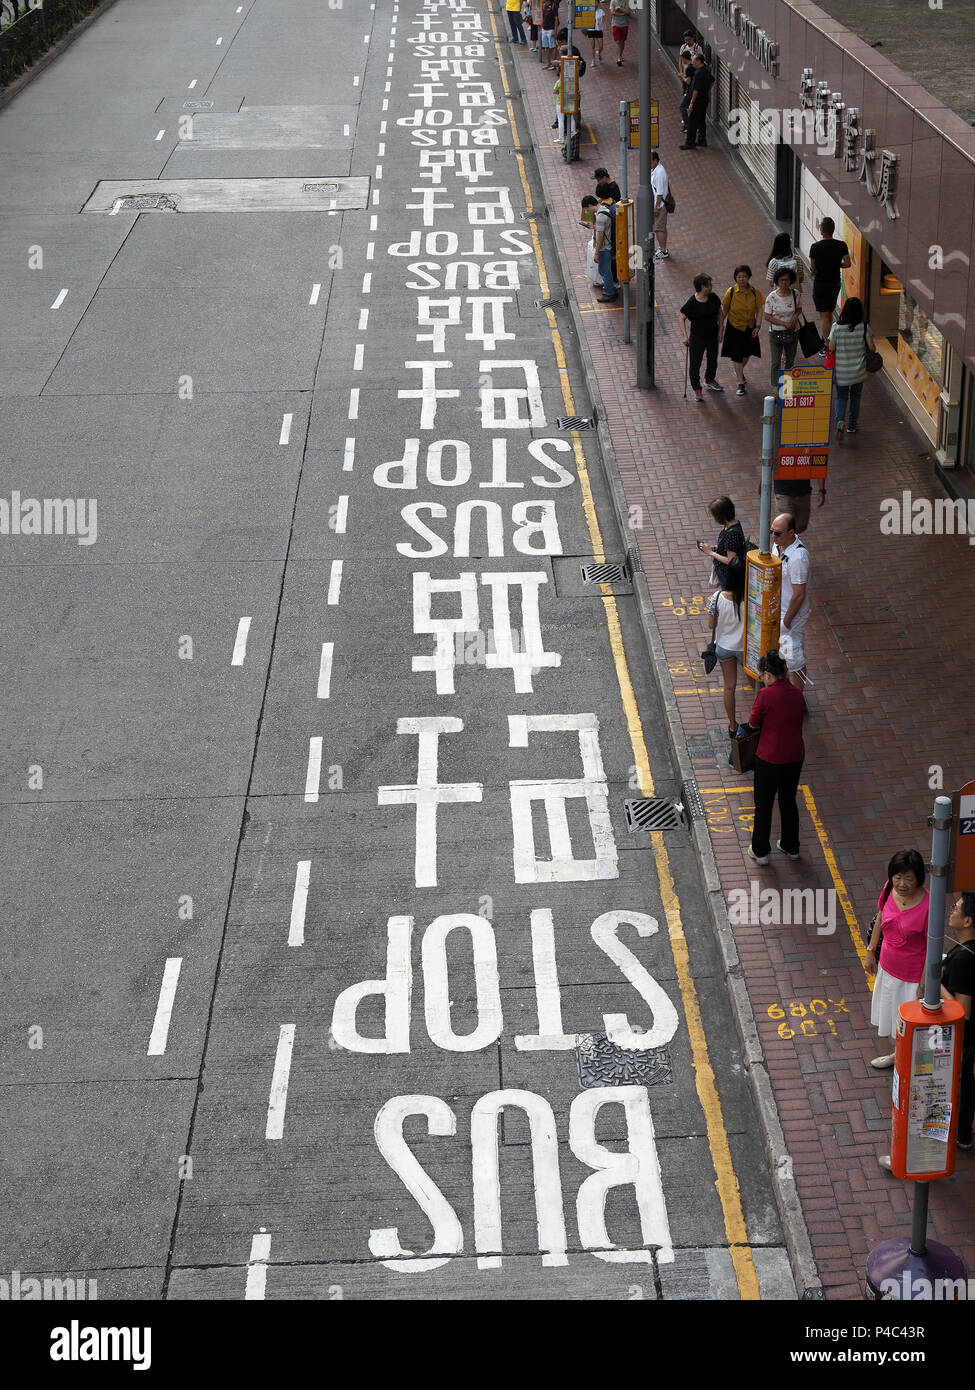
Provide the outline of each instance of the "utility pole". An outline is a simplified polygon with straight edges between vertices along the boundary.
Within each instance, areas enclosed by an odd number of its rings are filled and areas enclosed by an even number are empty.
[[[635,278],[635,293],[637,316],[637,388],[649,389],[655,387],[655,345],[654,341],[655,277],[653,250],[651,171],[651,43],[652,31],[649,4],[640,4],[638,10],[639,85],[638,89],[640,131],[639,154],[639,177],[636,204],[637,243],[640,249]]]

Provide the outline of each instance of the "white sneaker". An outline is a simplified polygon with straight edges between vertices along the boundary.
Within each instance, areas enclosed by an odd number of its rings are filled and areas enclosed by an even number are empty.
[[[875,1069],[880,1070],[889,1069],[893,1067],[895,1063],[895,1054],[889,1054],[889,1055],[877,1057],[871,1060],[870,1065]]]
[[[750,844],[746,850],[747,855],[758,864],[764,866],[769,864],[769,856],[759,856],[755,854]]]
[[[889,1154],[879,1155],[877,1160],[879,1165],[884,1171],[892,1173],[892,1166],[891,1159]]]

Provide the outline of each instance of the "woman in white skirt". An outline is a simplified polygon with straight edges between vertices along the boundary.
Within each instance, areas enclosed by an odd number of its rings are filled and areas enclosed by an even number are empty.
[[[871,1008],[871,1021],[882,1038],[895,1038],[899,1014],[899,1005],[918,998],[918,986],[923,977],[926,955],[929,892],[924,887],[925,871],[924,860],[915,849],[899,851],[889,862],[886,884],[878,902],[867,951],[867,967],[876,971]],[[877,1069],[886,1069],[894,1066],[894,1053],[875,1057],[870,1064]]]

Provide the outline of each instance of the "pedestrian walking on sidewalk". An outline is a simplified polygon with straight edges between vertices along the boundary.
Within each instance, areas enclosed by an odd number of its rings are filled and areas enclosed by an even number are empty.
[[[802,725],[807,712],[803,692],[790,683],[785,662],[776,650],[760,657],[758,669],[764,688],[758,693],[749,715],[748,725],[761,731],[755,753],[754,782],[755,815],[748,856],[761,865],[768,865],[771,849],[770,836],[774,803],[778,797],[781,831],[777,846],[791,860],[799,859],[799,823],[797,792],[805,754]]]
[[[604,293],[596,301],[604,303],[617,301],[618,296],[613,266],[615,246],[615,208],[611,194],[611,188],[608,183],[602,182],[596,186],[596,195],[599,201],[595,216],[595,227],[594,246],[597,264],[602,276]]]
[[[780,617],[779,654],[786,662],[791,679],[795,685],[801,687],[805,673],[806,660],[804,643],[805,631],[811,609],[809,593],[810,565],[809,552],[797,535],[794,516],[790,513],[782,513],[771,522],[773,553],[781,558]]]
[[[558,23],[558,0],[543,0],[541,15],[541,46],[545,57],[544,68],[551,69],[557,65],[555,60],[557,55],[556,51],[555,30]]]
[[[728,723],[729,737],[735,738],[738,727],[736,712],[736,691],[738,666],[743,660],[744,617],[742,607],[744,597],[746,569],[742,559],[735,553],[724,567],[724,582],[722,587],[714,592],[708,601],[709,625],[717,659],[720,664],[723,684],[723,702]]]
[[[658,150],[651,150],[651,189],[653,196],[653,233],[658,246],[653,258],[658,261],[668,259],[670,254],[667,248],[668,235],[667,226],[669,217],[666,201],[669,194],[669,182],[666,170],[660,162]]]
[[[591,58],[594,65],[603,63],[603,44],[604,40],[603,31],[605,19],[604,0],[595,0],[593,20],[593,27],[582,32],[590,40],[591,52]]]
[[[949,934],[957,942],[944,958],[941,977],[941,998],[954,1000],[962,1005],[965,1013],[957,1134],[957,1148],[970,1149],[973,1143],[973,1121],[975,1117],[975,1076],[972,1071],[975,1060],[975,1020],[972,1007],[975,996],[975,891],[964,891],[955,900],[948,919]]]
[[[804,278],[804,270],[803,263],[793,248],[790,233],[781,231],[775,238],[767,263],[767,283],[774,286],[776,275],[780,269],[790,269],[795,272],[798,290],[801,295]]]
[[[743,263],[734,269],[734,283],[726,292],[722,299],[722,323],[725,329],[721,356],[731,358],[738,384],[735,395],[744,396],[746,392],[745,366],[751,356],[761,357],[760,330],[765,296],[751,285],[751,267]]]
[[[706,357],[705,372],[705,383],[710,390],[720,392],[724,390],[716,380],[718,349],[721,338],[721,301],[713,292],[711,276],[701,273],[694,278],[694,294],[680,307],[679,318],[682,340],[688,349],[690,379],[696,401],[703,402],[700,374],[701,361]]]
[[[506,0],[505,6],[511,33],[511,43],[528,46],[524,28],[522,14],[522,6],[523,0]]]
[[[925,868],[923,858],[916,849],[898,851],[889,861],[885,886],[878,898],[866,954],[867,969],[877,971],[871,1001],[870,1021],[882,1038],[895,1038],[901,1004],[917,998],[925,967],[928,919],[928,891],[924,888]],[[870,1065],[877,1070],[893,1068],[895,1057],[892,1052],[874,1058]]]
[[[876,352],[876,346],[869,324],[865,323],[862,301],[857,297],[850,297],[845,302],[837,323],[831,328],[828,341],[834,346],[836,355],[834,378],[836,388],[834,405],[837,443],[842,443],[845,429],[850,435],[857,432],[863,382],[867,379],[866,351]]]
[[[780,268],[776,274],[773,291],[767,297],[764,304],[764,319],[769,325],[770,333],[771,385],[778,395],[780,369],[793,367],[797,353],[799,316],[801,308],[799,296],[796,291],[796,273],[790,268]]]
[[[617,50],[617,66],[623,66],[623,55],[631,21],[632,13],[626,0],[611,0],[610,9],[612,36]]]
[[[611,190],[611,196],[614,203],[618,203],[622,197],[622,193],[618,182],[611,178],[609,171],[603,166],[595,169],[592,176],[598,183],[602,182],[607,184]]]
[[[809,260],[813,281],[813,296],[814,306],[820,317],[820,329],[823,340],[828,338],[833,322],[833,314],[838,297],[841,283],[841,271],[852,264],[850,252],[847,244],[834,238],[835,224],[832,218],[824,217],[820,223],[821,239],[810,247]]]
[[[706,117],[710,91],[714,81],[713,75],[701,54],[695,54],[691,61],[692,73],[687,111],[687,123],[686,142],[678,148],[689,150],[707,147],[706,130]]]

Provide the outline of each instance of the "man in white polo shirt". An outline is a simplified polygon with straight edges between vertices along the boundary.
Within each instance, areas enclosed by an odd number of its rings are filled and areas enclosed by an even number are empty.
[[[651,188],[653,195],[653,231],[658,247],[653,258],[658,261],[669,258],[667,246],[668,233],[667,228],[668,214],[665,202],[669,192],[669,182],[666,170],[660,162],[657,150],[651,152]]]
[[[802,687],[806,661],[804,645],[805,630],[811,608],[809,593],[810,566],[809,553],[795,531],[795,519],[791,514],[781,513],[771,522],[771,535],[774,553],[781,558],[781,594],[779,650],[788,667],[790,680],[797,686]]]

